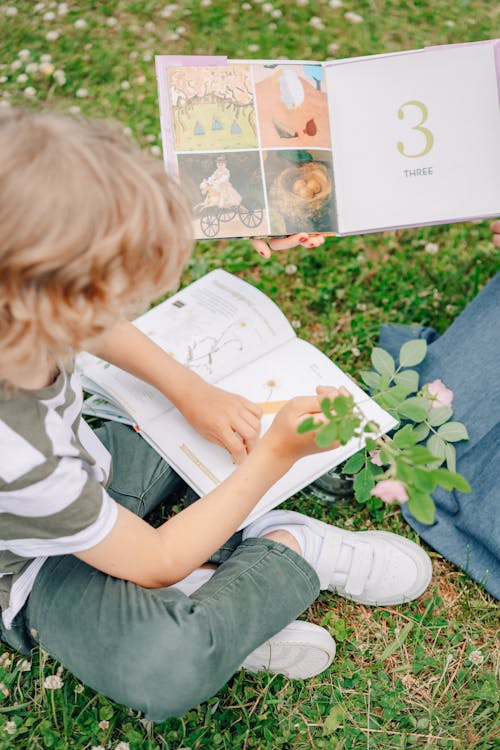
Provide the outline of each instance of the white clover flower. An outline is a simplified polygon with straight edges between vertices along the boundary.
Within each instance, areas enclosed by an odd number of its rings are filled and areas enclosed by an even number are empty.
[[[30,98],[34,98],[36,95],[36,90],[34,87],[30,86],[26,88],[25,88],[23,93],[25,97]]]
[[[86,98],[88,95],[88,90],[85,88],[79,88],[76,92],[76,97],[81,98]]]
[[[138,76],[134,79],[137,84],[142,85],[146,82],[146,77],[145,75],[142,75]]]
[[[161,156],[161,150],[159,146],[155,145],[152,145],[150,149],[151,153],[155,156]]]
[[[0,77],[0,84],[6,83],[8,79],[8,77],[4,75],[3,75],[1,76]]]
[[[12,735],[16,732],[17,728],[16,722],[12,721],[7,721],[4,726],[4,730],[5,730],[7,734]]]
[[[175,32],[168,32],[170,33],[166,34],[165,39],[168,41],[176,41],[180,38],[178,34]]]
[[[475,666],[479,666],[483,664],[485,658],[480,649],[476,649],[471,652],[468,657],[469,661]]]
[[[54,72],[54,65],[51,63],[45,63],[40,66],[40,72],[44,75],[48,77],[49,76]]]
[[[5,8],[5,15],[9,17],[13,17],[17,15],[18,13],[18,9],[14,6],[9,6]]]
[[[309,4],[309,0],[296,0],[296,4],[299,6],[303,7]]]
[[[113,27],[117,25],[118,24],[118,20],[114,17],[112,16],[107,18],[106,19],[106,23],[109,27]]]
[[[180,7],[176,4],[172,4],[165,6],[160,12],[160,16],[163,18],[168,18],[172,16],[172,14],[176,12],[179,8]]]
[[[58,5],[58,11],[57,11],[59,16],[63,16],[67,14],[69,10],[68,4],[64,2]]]
[[[300,320],[296,319],[295,319],[291,321],[291,324],[293,328],[297,329],[301,328],[302,323],[301,322]]]
[[[42,54],[40,58],[40,62],[43,63],[50,63],[52,60],[52,55],[50,54]]]
[[[56,69],[58,70],[55,70],[53,75],[56,82],[61,86],[65,84],[67,79],[64,71],[60,69]]]
[[[71,106],[70,106],[68,111],[72,114],[76,114],[80,113],[81,110],[79,106],[77,105],[73,105]],[[80,692],[82,691],[77,689],[80,687],[82,686],[77,686],[77,688],[75,688],[75,692]]]
[[[186,27],[181,25],[182,26],[178,26],[175,30],[177,34],[181,35],[185,33],[186,31]]]
[[[123,130],[123,132],[126,137],[131,137],[132,135],[132,131],[130,127],[124,127]]]
[[[156,25],[154,22],[150,21],[149,21],[145,23],[144,27],[146,31],[150,31],[151,32],[155,30],[156,29]]]
[[[26,83],[28,80],[28,74],[27,76],[24,72],[23,74],[18,75],[16,80],[20,83]]]
[[[447,20],[446,22],[445,20],[445,26],[452,28],[455,26],[455,22],[451,20]]]
[[[425,248],[424,248],[426,253],[431,255],[435,255],[437,254],[439,250],[439,246],[437,243],[430,242],[426,243]]]
[[[152,53],[149,51],[147,51],[143,53],[142,60],[146,62],[147,62],[151,61],[152,57]]]
[[[99,727],[103,730],[105,730],[109,728],[109,721],[107,720],[101,720],[98,724]]]
[[[26,72],[31,75],[37,73],[39,68],[38,64],[34,62],[30,63],[28,63],[25,68]]]
[[[122,742],[124,741],[120,742],[116,745],[115,750],[130,750],[130,746],[128,742]]]
[[[47,41],[56,41],[59,37],[60,35],[58,31],[54,30],[52,30],[47,33],[45,37]]]
[[[321,18],[317,17],[318,16],[314,16],[310,18],[309,23],[310,26],[317,30],[322,30],[326,27],[325,26]]]
[[[333,56],[337,53],[339,49],[339,45],[336,43],[330,43],[328,46],[327,50],[329,55]]]
[[[21,60],[15,60],[11,63],[10,68],[13,71],[15,71],[22,67],[22,63]]]
[[[34,5],[33,10],[35,12],[41,12],[45,7],[45,3],[43,2],[39,2]]]
[[[362,23],[364,19],[363,18],[362,16],[354,12],[350,11],[349,11],[344,14],[344,18],[348,21],[355,24]]]
[[[28,60],[30,56],[30,51],[27,49],[23,49],[18,52],[18,58],[24,62]]]
[[[241,9],[247,11],[252,9],[252,8],[251,4],[245,2],[241,5]]]
[[[203,7],[210,7],[212,3],[212,0],[201,0],[200,2],[200,6]]]
[[[271,4],[273,3],[265,2],[262,6],[263,11],[266,12],[270,13],[274,10],[274,6]]]
[[[56,14],[51,11],[49,11],[45,13],[42,18],[46,21],[52,21],[54,20],[56,16],[54,15]]]
[[[296,265],[294,264],[287,264],[285,267],[285,273],[288,275],[294,275],[297,271],[298,270]]]
[[[156,136],[152,134],[147,134],[145,137],[146,141],[150,142],[154,142],[156,140]]]
[[[87,28],[87,22],[83,19],[77,19],[73,24],[76,29],[83,29]]]
[[[131,53],[130,51],[129,58],[130,60],[134,60],[138,59],[138,52],[136,51],[132,51]]]
[[[255,52],[259,51],[260,47],[258,44],[252,43],[254,44],[249,44],[247,48],[250,52]]]
[[[356,357],[360,356],[360,352],[361,353],[358,347],[354,346],[351,349],[351,353]]]
[[[31,670],[32,664],[30,660],[24,659],[19,664],[19,668],[20,672],[28,672]]]
[[[122,90],[126,90],[130,89],[130,85],[129,81],[125,80],[121,82],[120,86]]]
[[[56,674],[50,675],[44,679],[43,685],[44,689],[53,690],[59,689],[63,687],[64,683],[60,676]]]
[[[271,16],[275,18],[278,18],[282,16],[282,11],[279,9],[275,9],[271,12]]]
[[[342,0],[329,0],[329,6],[333,9],[337,9],[343,6]]]

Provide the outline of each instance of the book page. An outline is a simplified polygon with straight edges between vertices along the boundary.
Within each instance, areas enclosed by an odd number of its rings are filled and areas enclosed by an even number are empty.
[[[381,432],[385,432],[395,425],[395,420],[380,407],[345,374],[314,346],[295,338],[272,352],[220,381],[219,386],[229,391],[236,392],[261,405],[264,413],[262,419],[262,434],[270,427],[280,403],[296,395],[313,395],[317,385],[345,386],[354,396],[367,421],[372,420],[378,424]],[[143,434],[187,482],[202,496],[214,489],[236,469],[227,450],[207,441],[197,434],[176,410],[143,424]],[[249,522],[290,496],[356,452],[361,446],[360,439],[353,439],[346,445],[330,451],[303,458],[265,494],[245,523]]]
[[[500,110],[493,42],[432,48],[408,53],[332,63],[326,67],[327,85],[330,107],[339,228],[340,233],[354,233],[379,229],[486,217],[500,213]]]
[[[195,372],[209,382],[216,382],[225,375],[268,352],[288,339],[295,337],[295,332],[279,308],[264,294],[251,285],[222,270],[215,270],[193,283],[138,318],[133,324],[177,361]],[[104,361],[86,354],[78,357],[78,366],[83,375],[84,386],[90,391],[107,392],[141,425],[146,421],[173,408],[168,399],[143,381]],[[92,387],[88,380],[96,382],[97,388]]]
[[[203,64],[203,57],[196,65],[190,57],[183,65],[181,57],[158,56],[156,60],[161,107],[164,156],[167,170],[177,175],[191,199],[196,238],[270,236],[306,232],[334,231],[335,211],[329,120],[323,66],[315,63],[268,61],[257,62],[220,60],[219,64]]]

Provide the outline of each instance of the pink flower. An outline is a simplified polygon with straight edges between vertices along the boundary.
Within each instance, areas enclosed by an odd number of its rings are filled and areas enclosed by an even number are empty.
[[[405,486],[400,480],[388,480],[379,481],[371,492],[372,496],[380,498],[383,502],[388,503],[395,501],[402,503],[408,502],[408,497]]]
[[[450,406],[453,400],[453,391],[447,388],[440,379],[438,379],[426,385],[426,390],[432,399],[431,408],[434,408],[446,406]]]
[[[371,463],[378,466],[383,466],[380,456],[381,451],[379,450],[374,450],[369,452]]]

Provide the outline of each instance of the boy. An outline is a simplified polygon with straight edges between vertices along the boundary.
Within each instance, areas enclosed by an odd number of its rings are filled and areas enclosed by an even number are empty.
[[[38,643],[88,685],[157,721],[179,714],[215,693],[240,666],[284,672],[293,677],[312,676],[332,662],[335,643],[323,628],[294,620],[324,588],[367,604],[396,604],[419,596],[428,585],[432,570],[427,556],[415,543],[385,532],[351,533],[284,510],[268,513],[238,535],[233,534],[265,491],[301,457],[318,450],[312,434],[298,435],[297,426],[307,414],[320,415],[320,399],[337,391],[321,387],[316,398],[295,398],[284,407],[265,436],[259,439],[260,410],[251,402],[210,385],[172,359],[124,319],[126,315],[177,284],[192,247],[190,214],[181,190],[161,169],[108,126],[46,114],[32,114],[13,110],[0,115],[0,477],[0,636],[7,644],[26,652]],[[129,428],[108,423],[94,433],[81,418],[82,391],[73,366],[74,353],[84,348],[142,378],[165,394],[203,436],[226,447],[239,465],[228,481],[155,529],[141,519],[181,483],[170,467]]]

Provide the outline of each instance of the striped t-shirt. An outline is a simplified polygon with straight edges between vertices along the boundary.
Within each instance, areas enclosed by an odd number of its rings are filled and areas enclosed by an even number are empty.
[[[83,394],[79,377],[76,372],[62,370],[53,384],[40,390],[0,390],[0,605],[4,626],[10,629],[13,619],[25,603],[40,569],[47,557],[86,550],[99,543],[111,530],[117,518],[116,503],[105,490],[111,470],[111,456],[81,416]]]

